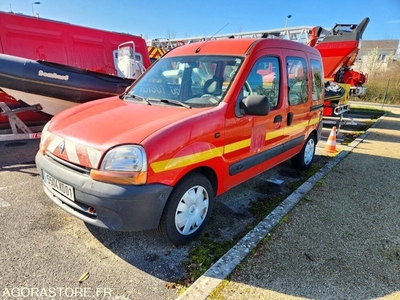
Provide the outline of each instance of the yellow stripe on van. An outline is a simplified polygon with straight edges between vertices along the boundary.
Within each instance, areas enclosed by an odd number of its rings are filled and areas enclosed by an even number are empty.
[[[284,132],[283,129],[280,129],[275,131],[269,132],[267,132],[266,135],[265,139],[266,141],[277,137],[283,136]]]
[[[310,125],[314,125],[319,123],[320,121],[320,116],[310,119],[309,124]]]
[[[319,123],[320,119],[319,115],[318,117],[313,118],[308,121],[304,121],[293,126],[286,127],[285,133],[291,133],[291,132],[299,130],[309,126],[312,125]]]
[[[229,153],[251,146],[251,139],[246,139],[241,141],[229,144],[225,146],[212,149],[180,157],[165,160],[151,163],[151,167],[155,173],[159,173],[163,171],[171,170],[183,167],[205,161],[212,159],[216,157],[222,157],[223,153]],[[284,129],[280,129],[275,131],[269,132],[266,133],[265,140],[269,140],[284,135]],[[286,127],[285,131],[291,132],[308,126],[308,122],[304,121],[291,127]],[[314,124],[319,122],[319,118],[313,118],[310,122],[310,124]]]
[[[180,157],[170,159],[152,163],[151,167],[156,174],[163,171],[175,169],[187,166],[193,164],[208,160],[222,155],[223,147],[219,147],[213,149],[200,152]]]
[[[285,127],[288,129],[287,132],[291,132],[303,129],[308,126],[308,121],[304,121],[302,122],[289,127]]]
[[[224,153],[230,153],[238,150],[244,148],[249,147],[251,143],[251,139],[248,139],[244,140],[230,144],[229,144],[224,147]]]

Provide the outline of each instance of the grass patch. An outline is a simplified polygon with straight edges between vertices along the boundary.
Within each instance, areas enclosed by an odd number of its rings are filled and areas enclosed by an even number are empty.
[[[374,107],[368,106],[358,105],[352,104],[350,108],[351,113],[352,112],[369,113],[380,113],[382,114],[388,112],[387,110],[382,109]]]
[[[357,106],[351,105],[350,111],[347,113],[352,114],[357,114],[362,115],[371,116],[371,120],[372,119],[382,116],[384,114],[389,112],[389,111],[372,107],[361,106]],[[346,116],[347,112],[343,115]]]
[[[323,178],[316,183],[315,186],[315,187],[320,188],[324,187],[325,185],[325,177]]]
[[[343,145],[347,146],[356,139],[364,133],[366,132],[364,131],[359,131],[355,132],[342,132],[344,139],[341,143]]]
[[[257,224],[262,220],[280,204],[286,197],[286,195],[280,195],[272,197],[260,198],[259,198],[255,201],[251,202],[249,210],[253,215],[255,218],[255,223],[250,225],[253,227],[253,225]]]
[[[288,186],[291,190],[292,192],[299,188],[300,186],[317,172],[321,169],[321,166],[316,164],[312,164],[307,170],[303,172],[303,174],[299,180],[289,183]],[[286,199],[286,196],[285,197]]]
[[[218,242],[214,241],[213,239],[205,235],[200,238],[201,243],[198,247],[194,248],[189,251],[190,261],[188,265],[188,270],[190,278],[198,278],[213,264],[229,250],[237,241],[230,240],[232,241]]]
[[[203,234],[199,239],[199,246],[192,248],[189,252],[189,261],[184,262],[186,270],[188,275],[178,283],[175,286],[178,290],[179,293],[183,293],[189,286],[201,276],[216,262],[227,252],[234,246],[238,239],[246,234],[242,234],[236,239],[220,242],[214,240],[207,234]]]

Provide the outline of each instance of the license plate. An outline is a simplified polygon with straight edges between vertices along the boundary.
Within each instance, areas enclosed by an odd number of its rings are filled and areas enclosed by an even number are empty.
[[[45,184],[58,192],[64,196],[72,201],[75,201],[74,192],[74,191],[73,187],[67,184],[66,184],[50,175],[44,171],[42,171],[43,173],[43,179]]]

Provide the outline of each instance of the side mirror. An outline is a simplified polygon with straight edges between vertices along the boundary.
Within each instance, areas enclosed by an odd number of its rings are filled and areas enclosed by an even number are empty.
[[[240,105],[240,110],[244,112],[244,114],[260,116],[265,116],[269,114],[270,106],[268,98],[264,95],[251,95],[242,100],[239,105]]]

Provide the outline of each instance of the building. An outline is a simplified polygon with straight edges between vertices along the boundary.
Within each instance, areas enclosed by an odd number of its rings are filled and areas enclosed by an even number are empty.
[[[360,49],[353,67],[355,70],[370,74],[378,70],[382,71],[386,71],[393,60],[400,61],[400,55],[399,40],[362,40]]]

